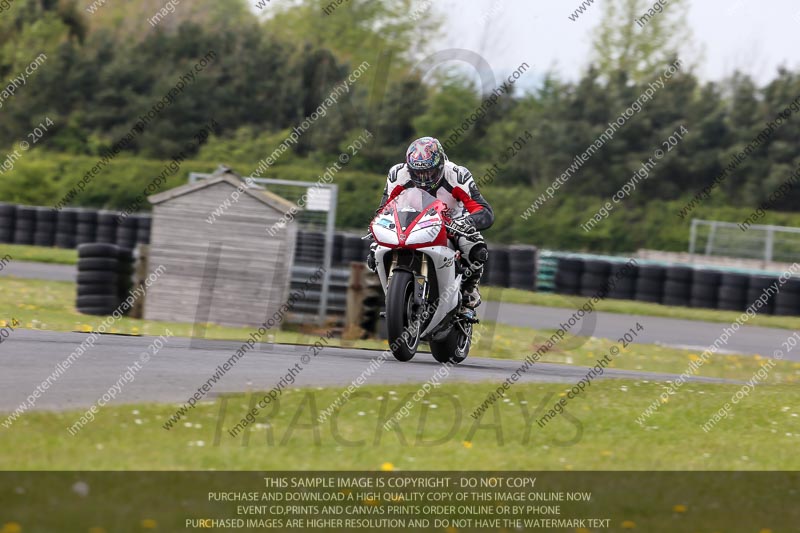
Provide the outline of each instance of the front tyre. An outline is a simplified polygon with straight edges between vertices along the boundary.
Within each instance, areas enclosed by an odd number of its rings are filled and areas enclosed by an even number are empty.
[[[397,360],[405,362],[413,359],[419,345],[420,335],[420,326],[414,307],[414,277],[410,272],[398,270],[393,272],[388,288],[386,300],[386,319],[388,338],[393,355]]]
[[[471,346],[472,330],[472,323],[462,323],[460,324],[455,324],[445,338],[441,341],[430,341],[429,343],[432,354],[436,361],[443,363],[448,363],[457,364],[463,361],[467,358]]]

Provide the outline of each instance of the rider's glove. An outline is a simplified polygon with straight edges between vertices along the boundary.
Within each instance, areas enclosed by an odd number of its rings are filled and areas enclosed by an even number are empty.
[[[370,246],[370,250],[367,257],[367,266],[373,273],[377,273],[377,264],[375,255],[375,251],[378,245],[377,243],[373,242]]]
[[[461,217],[453,220],[450,225],[456,230],[464,234],[469,238],[477,235],[478,231],[476,227],[472,224],[471,220],[467,217]]]

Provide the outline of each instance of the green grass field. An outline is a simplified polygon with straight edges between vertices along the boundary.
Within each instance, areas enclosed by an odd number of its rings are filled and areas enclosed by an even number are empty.
[[[77,250],[73,249],[65,249],[35,246],[8,244],[0,244],[0,257],[11,256],[13,260],[73,265],[77,263]]]
[[[103,408],[95,420],[73,437],[66,431],[79,415],[77,411],[28,413],[0,440],[0,470],[160,470],[164,469],[275,470],[285,469],[384,470],[455,470],[469,468],[491,470],[800,470],[800,456],[795,452],[800,440],[800,390],[793,386],[773,385],[760,387],[736,406],[731,416],[706,433],[699,427],[739,389],[738,385],[688,384],[641,428],[634,420],[641,410],[662,392],[663,384],[642,381],[612,380],[597,382],[566,405],[565,412],[541,428],[535,421],[544,414],[542,404],[551,405],[570,387],[562,384],[516,384],[507,394],[508,401],[499,401],[477,422],[469,415],[495,387],[490,384],[445,384],[412,407],[408,417],[399,422],[397,430],[384,431],[383,422],[417,391],[417,386],[366,386],[326,422],[317,424],[317,415],[342,392],[337,388],[297,389],[284,392],[278,405],[236,438],[228,433],[250,407],[250,395],[233,395],[221,400],[199,404],[182,423],[168,431],[161,426],[174,411],[176,405],[131,405]]]

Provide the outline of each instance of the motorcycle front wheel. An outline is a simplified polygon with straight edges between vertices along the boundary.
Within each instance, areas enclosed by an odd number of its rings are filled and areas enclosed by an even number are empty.
[[[455,324],[445,338],[441,341],[435,341],[431,340],[429,343],[433,357],[440,363],[451,363],[456,364],[462,362],[467,358],[471,346],[472,328],[472,324],[463,324],[463,329],[459,324]]]
[[[386,319],[388,338],[393,355],[397,360],[405,362],[413,359],[419,345],[420,335],[420,326],[414,310],[414,277],[410,272],[398,270],[392,274],[387,293],[386,302]]]

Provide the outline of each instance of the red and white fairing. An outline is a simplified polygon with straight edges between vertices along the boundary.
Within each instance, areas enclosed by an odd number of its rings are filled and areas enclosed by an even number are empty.
[[[449,311],[459,305],[461,278],[461,274],[456,274],[455,264],[458,258],[458,252],[448,238],[445,225],[449,222],[448,207],[443,201],[418,188],[411,188],[405,190],[383,207],[370,224],[370,231],[378,246],[375,253],[379,277],[385,292],[390,274],[391,262],[384,260],[386,254],[402,249],[414,250],[427,256],[432,267],[430,275],[435,275],[440,292],[440,304],[422,336],[435,327]]]

